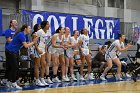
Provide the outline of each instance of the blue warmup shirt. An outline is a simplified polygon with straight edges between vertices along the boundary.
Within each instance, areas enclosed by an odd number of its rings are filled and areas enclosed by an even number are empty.
[[[20,49],[22,48],[23,44],[23,42],[28,42],[28,36],[23,34],[25,33],[23,32],[19,32],[13,39],[11,43],[7,46],[6,47],[7,50],[13,53],[18,54]]]
[[[5,30],[5,38],[7,38],[11,37],[12,40],[14,33],[15,35],[15,31],[14,31],[9,28],[10,29]],[[10,43],[8,42],[6,42],[5,47]]]

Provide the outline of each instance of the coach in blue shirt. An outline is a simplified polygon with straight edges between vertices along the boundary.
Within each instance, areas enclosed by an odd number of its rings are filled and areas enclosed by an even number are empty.
[[[6,38],[5,48],[12,41],[13,38],[13,36],[15,33],[17,29],[17,21],[16,20],[12,20],[10,21],[9,28],[5,30],[5,38]],[[7,82],[7,78],[9,78],[7,77],[7,70],[5,74],[5,79],[2,80],[3,83],[6,83]],[[5,55],[6,55],[6,52],[5,52]],[[7,65],[6,68],[7,68]],[[5,51],[7,51],[5,50]],[[6,59],[8,59],[6,58]],[[7,60],[6,60],[7,61]]]
[[[31,30],[30,26],[29,26],[25,24],[26,25],[23,25],[19,31],[15,33],[13,40],[12,39],[11,43],[8,43],[10,44],[6,46],[6,54],[7,62],[6,60],[7,68],[8,81],[6,85],[8,86],[6,87],[13,87],[17,89],[22,89],[22,87],[18,86],[16,82],[17,73],[18,69],[18,57],[17,59],[19,51],[19,50],[23,47],[27,48],[33,45],[37,42],[38,39],[37,35],[33,40],[33,42],[29,43],[27,39],[27,35],[31,32]]]
[[[17,21],[15,20],[11,20],[10,23],[9,28],[5,30],[5,34],[6,42],[5,46],[6,46],[12,41],[13,37],[14,33],[15,34],[17,27]]]

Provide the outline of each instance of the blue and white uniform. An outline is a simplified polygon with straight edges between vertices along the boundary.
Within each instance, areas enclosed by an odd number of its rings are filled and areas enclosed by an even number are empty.
[[[79,39],[80,38],[75,39],[73,35],[71,38],[70,36],[70,41],[72,45],[74,45],[78,43]],[[78,50],[79,52],[79,48],[77,47],[75,48],[74,49],[74,50]]]
[[[120,48],[124,48],[124,43],[122,41],[121,44],[119,40],[115,40],[111,45],[107,51],[105,55],[105,59],[107,60],[110,59],[114,59],[118,57],[121,53],[117,48],[117,46],[122,47]]]
[[[59,55],[57,56],[64,54],[64,49],[62,48],[57,48],[50,46],[51,47],[51,51],[49,51],[49,53]],[[56,45],[61,45],[62,41],[63,42],[64,37],[63,35],[61,39],[59,38],[59,34],[57,33],[53,35],[55,36],[53,37],[56,37]]]
[[[38,44],[38,48],[44,53],[40,54],[42,55],[46,53],[46,44],[47,44],[49,39],[51,38],[49,34],[49,33],[46,32],[46,33],[42,30],[44,29],[40,29],[40,30],[36,32],[36,34],[39,38]]]
[[[30,51],[29,49],[30,53],[29,51],[30,55],[34,55],[34,57],[39,58],[42,56],[40,55],[35,47],[36,46],[34,46],[30,47]]]
[[[69,37],[65,37],[65,34],[64,36],[64,44],[68,44],[67,43],[70,39],[70,35],[67,36]]]
[[[83,52],[86,56],[89,55],[89,36],[87,34],[87,36],[83,34],[79,36],[79,40],[82,40],[82,44],[81,47]]]

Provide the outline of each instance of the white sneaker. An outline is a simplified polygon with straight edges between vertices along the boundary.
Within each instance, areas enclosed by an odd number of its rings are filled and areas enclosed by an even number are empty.
[[[130,78],[131,76],[127,73],[126,72],[126,77]]]
[[[53,83],[50,78],[49,76],[47,80],[46,78],[46,82],[50,84],[52,84]]]
[[[105,77],[101,75],[100,78],[102,81],[106,81]]]
[[[40,87],[46,86],[42,83],[41,82],[38,78],[35,83],[37,86],[42,86]]]
[[[68,76],[66,76],[66,81],[69,82],[70,80]]]
[[[85,80],[83,76],[80,76],[80,80],[83,81]]]
[[[72,80],[77,81],[77,79],[76,79],[74,74],[71,75]]]
[[[124,79],[120,78],[116,78],[116,80],[122,81]]]
[[[49,84],[45,82],[44,78],[41,78],[40,80],[42,84],[44,84],[46,86],[50,85]]]
[[[57,78],[59,77],[56,77],[52,79],[52,81],[57,83],[62,82]]]
[[[12,83],[12,87],[17,89],[22,90],[22,89],[23,88],[18,85],[17,85],[16,81],[15,83]]]
[[[116,80],[122,81],[123,79],[118,75],[114,76],[116,77]]]
[[[64,76],[63,75],[62,80],[63,82],[67,82],[67,78]]]
[[[96,78],[93,78],[93,77],[90,73],[87,78],[88,80],[92,80]]]
[[[8,88],[12,88],[12,83],[9,81],[7,81],[6,86]]]
[[[0,83],[3,85],[4,85],[9,81],[6,79],[2,79]]]

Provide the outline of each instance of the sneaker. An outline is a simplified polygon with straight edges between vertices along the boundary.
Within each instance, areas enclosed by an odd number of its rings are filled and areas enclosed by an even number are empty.
[[[49,76],[47,80],[46,78],[46,82],[50,84],[52,84],[53,83],[50,78]]]
[[[12,88],[12,83],[9,81],[7,81],[5,85],[6,85],[7,88]]]
[[[102,81],[106,81],[105,77],[101,75],[100,78]]]
[[[126,72],[126,77],[130,78],[131,76],[127,73]]]
[[[76,79],[74,74],[72,74],[71,77],[72,80],[77,81],[77,79]]]
[[[37,86],[41,86],[41,87],[45,86],[38,78],[35,83]]]
[[[40,80],[42,84],[44,84],[46,86],[50,85],[49,84],[45,82],[44,78],[41,78]]]
[[[116,78],[116,80],[120,81],[124,80],[121,78]]]
[[[66,75],[66,80],[67,82],[70,81],[69,77],[67,76]]]
[[[64,76],[63,75],[62,80],[63,82],[67,82],[67,78]]]
[[[118,75],[114,76],[116,77],[116,80],[120,81],[124,80]]]
[[[7,79],[2,79],[0,83],[3,85],[6,85],[7,81],[8,83]]]
[[[90,73],[87,78],[88,80],[92,80],[96,78],[93,78],[93,77]]]
[[[52,81],[57,83],[62,82],[57,78],[59,77],[56,77],[52,79]]]
[[[83,76],[80,76],[80,80],[83,81],[85,80]]]
[[[22,89],[23,88],[18,85],[17,85],[16,81],[15,83],[12,83],[12,87],[17,89],[22,90]]]

